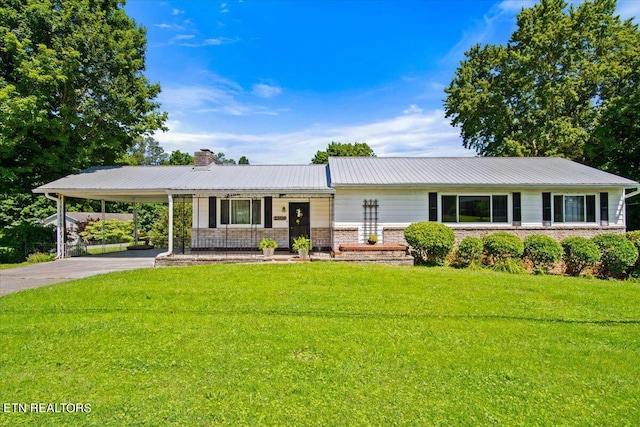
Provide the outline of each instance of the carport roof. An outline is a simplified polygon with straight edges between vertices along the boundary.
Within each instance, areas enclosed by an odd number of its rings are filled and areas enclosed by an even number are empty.
[[[332,193],[333,189],[328,186],[327,165],[271,165],[267,166],[225,165],[211,165],[206,167],[182,166],[135,166],[95,167],[62,178],[34,189],[34,193],[56,193],[71,197],[148,202],[167,200],[167,194],[217,193],[244,193],[267,194],[279,193],[294,194]]]

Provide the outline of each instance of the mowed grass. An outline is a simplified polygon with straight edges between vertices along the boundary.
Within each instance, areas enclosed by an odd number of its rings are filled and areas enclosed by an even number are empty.
[[[91,403],[91,413],[0,413],[0,425],[156,426],[269,425],[640,425],[640,284],[547,276],[528,276],[443,268],[408,268],[330,263],[303,263],[283,265],[233,265],[151,269],[110,274],[0,297],[0,402]]]

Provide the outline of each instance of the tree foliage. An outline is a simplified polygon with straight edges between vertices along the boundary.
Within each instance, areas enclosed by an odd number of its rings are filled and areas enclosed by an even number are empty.
[[[125,14],[120,0],[7,0],[0,6],[0,193],[26,192],[35,186],[92,165],[113,164],[120,158],[136,138],[163,127],[166,115],[158,111],[159,104],[153,101],[160,91],[159,85],[150,83],[143,74],[145,66],[146,31]]]
[[[445,111],[453,126],[459,126],[464,146],[487,156],[559,156],[584,161],[594,157],[591,153],[614,150],[618,143],[605,139],[605,135],[628,135],[629,129],[637,125],[637,111],[628,111],[633,117],[630,123],[619,123],[616,118],[629,106],[628,93],[637,90],[637,72],[640,43],[640,34],[636,25],[615,15],[616,0],[587,0],[576,7],[563,0],[543,0],[531,8],[522,10],[517,18],[517,28],[506,46],[476,45],[469,50],[446,91]],[[608,131],[597,132],[602,126],[607,126]],[[633,150],[627,144],[625,150]]]
[[[375,153],[367,143],[349,143],[331,142],[324,151],[317,151],[312,161],[313,164],[328,164],[329,157],[333,156],[336,157],[375,157]]]
[[[159,143],[152,137],[148,136],[142,137],[137,137],[133,144],[128,150],[122,162],[129,165],[158,165],[167,163],[169,161],[169,157]]]
[[[194,165],[194,157],[188,153],[184,153],[179,150],[174,150],[176,151],[172,151],[167,160],[162,162],[162,164],[175,165]]]

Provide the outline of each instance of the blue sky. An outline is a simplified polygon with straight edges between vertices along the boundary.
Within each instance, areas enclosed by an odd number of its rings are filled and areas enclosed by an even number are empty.
[[[168,132],[153,135],[168,152],[179,149],[191,153],[202,148],[224,153],[230,158],[248,157],[252,164],[308,164],[316,151],[324,149],[331,142],[367,142],[379,156],[468,156],[476,154],[463,148],[457,129],[451,127],[443,112],[444,88],[449,84],[465,50],[476,43],[506,43],[515,28],[515,17],[522,7],[534,4],[532,0],[483,1],[479,0],[357,0],[353,1],[323,0],[282,1],[246,0],[207,1],[203,0],[130,0],[125,8],[128,14],[148,30],[147,75],[150,80],[161,84],[163,91],[159,98],[163,110],[169,113]],[[625,18],[640,16],[640,0],[618,1],[618,12]]]

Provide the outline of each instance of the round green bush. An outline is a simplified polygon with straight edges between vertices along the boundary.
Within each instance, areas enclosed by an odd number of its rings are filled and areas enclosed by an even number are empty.
[[[454,266],[461,268],[467,267],[473,264],[478,263],[481,261],[483,246],[481,238],[471,237],[465,237],[458,245],[454,262]]]
[[[575,236],[567,238],[562,241],[561,245],[563,248],[563,259],[565,263],[567,274],[578,276],[584,269],[592,267],[596,265],[600,258],[601,252],[597,245],[587,238]]]
[[[446,257],[454,247],[455,241],[455,236],[453,230],[443,224],[434,222],[418,222],[410,225],[404,230],[404,236],[407,242],[411,247],[416,264],[437,265],[443,265]]]
[[[527,236],[524,240],[524,257],[531,261],[535,270],[547,273],[557,263],[562,259],[563,250],[561,245],[554,239],[546,235],[538,235],[536,234]]]
[[[631,241],[640,253],[640,229],[635,231],[631,231],[626,233],[626,238]],[[637,277],[640,273],[640,256],[635,264],[629,270],[631,274]]]
[[[634,265],[638,257],[638,250],[632,242],[622,235],[614,234],[601,234],[592,238],[592,241],[598,246],[601,251],[601,272],[603,276],[611,276],[615,277],[623,275],[627,269]]]
[[[496,263],[505,262],[509,259],[514,259],[519,258],[523,255],[524,246],[522,240],[516,235],[506,232],[497,232],[484,237],[483,242],[483,246],[487,253],[488,258],[488,262],[492,265]]]

